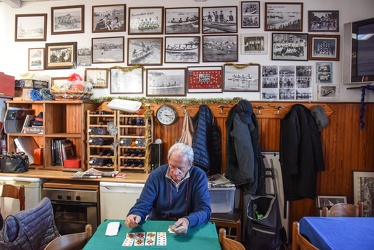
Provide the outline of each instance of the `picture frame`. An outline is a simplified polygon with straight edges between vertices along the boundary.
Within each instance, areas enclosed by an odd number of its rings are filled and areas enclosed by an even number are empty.
[[[31,71],[39,71],[44,70],[44,48],[29,48],[28,51],[28,70]]]
[[[163,21],[164,7],[159,6],[157,7],[129,7],[128,24],[128,34],[130,35],[139,34],[143,35],[150,34],[163,34]]]
[[[332,206],[339,203],[347,203],[347,196],[317,196],[316,200],[316,204],[317,208],[321,208],[326,207],[330,208]]]
[[[308,61],[308,33],[272,33],[272,60],[300,61]]]
[[[358,204],[359,200],[363,202],[363,216],[366,217],[373,217],[374,215],[374,206],[370,197],[373,197],[374,193],[373,187],[374,183],[374,172],[372,171],[353,171],[353,190],[354,204]]]
[[[124,38],[123,36],[119,36],[117,37],[108,37],[92,38],[92,64],[97,63],[123,63],[124,61]]]
[[[85,74],[84,78],[86,82],[90,82],[94,88],[107,88],[108,86],[108,69],[106,68],[86,68],[85,70]]]
[[[75,5],[73,6],[65,6],[51,7],[51,34],[54,35],[65,34],[84,33],[85,29],[85,5]]]
[[[217,7],[202,7],[202,34],[227,33],[238,33],[238,21],[237,17],[238,15],[237,6],[221,6]]]
[[[165,34],[200,34],[200,7],[193,7],[189,8],[185,7],[186,8],[165,8]]]
[[[47,19],[47,14],[15,14],[15,42],[28,41],[46,41]]]
[[[200,57],[200,36],[165,36],[165,44],[164,57],[165,63],[199,63]]]
[[[186,96],[186,68],[146,68],[146,96]]]
[[[144,71],[142,66],[136,66],[132,67],[128,67],[120,68],[116,67],[110,69],[110,94],[130,94],[143,93],[143,73]]]
[[[335,61],[339,61],[340,55],[340,35],[335,35],[315,34],[309,34],[309,60],[320,60]]]
[[[238,62],[238,35],[204,35],[202,39],[202,56],[203,62]]]
[[[44,68],[47,70],[56,69],[68,69],[75,68],[77,64],[77,42],[67,42],[65,43],[46,43],[44,52],[45,58],[44,60],[45,64]]]
[[[260,28],[260,18],[261,14],[260,9],[260,1],[242,1],[241,4],[241,28]]]
[[[51,82],[50,87],[57,86],[62,86],[66,84],[68,80],[68,77],[51,77]]]
[[[332,62],[317,62],[316,65],[316,83],[321,84],[331,84],[333,81],[333,66]]]
[[[223,70],[222,66],[197,66],[195,67],[191,66],[187,68],[187,83],[188,93],[221,93],[223,90]]]
[[[288,2],[265,2],[265,28],[264,26],[265,31],[292,31],[301,32],[303,27],[303,3],[301,2],[294,3]]]
[[[241,54],[246,55],[264,55],[268,54],[268,34],[266,33],[248,33],[246,34],[240,34],[240,48]]]
[[[89,46],[78,48],[77,62],[78,66],[91,66],[92,60],[92,50],[91,46]]]
[[[308,11],[308,32],[339,32],[339,11],[337,10],[312,10]]]
[[[318,94],[317,96],[318,100],[322,100],[329,101],[337,100],[339,96],[339,85],[337,84],[319,84],[318,87]]]
[[[92,33],[113,32],[122,32],[126,31],[126,4],[116,4],[112,5],[106,5],[92,6]]]
[[[260,64],[248,64],[250,65],[242,64],[224,64],[224,77],[223,92],[259,92],[260,88]]]
[[[144,65],[153,66],[162,65],[163,59],[163,37],[148,37],[146,38],[128,38],[127,45],[127,65]]]

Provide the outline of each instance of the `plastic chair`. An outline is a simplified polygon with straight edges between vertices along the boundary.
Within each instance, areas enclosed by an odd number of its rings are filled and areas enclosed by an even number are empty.
[[[312,244],[304,237],[300,234],[299,225],[299,224],[296,220],[294,223],[293,221],[292,234],[292,250],[300,250],[298,249],[305,250],[318,250],[318,248],[317,248]]]
[[[64,235],[56,238],[49,243],[44,249],[45,250],[73,250],[82,249],[91,237],[92,235],[92,228],[91,224],[87,224],[85,228],[85,232],[70,234]]]
[[[327,207],[323,207],[322,210],[322,217],[363,217],[363,202],[359,201],[357,205],[350,204],[340,203],[333,205],[329,210]]]
[[[226,229],[224,228],[220,228],[219,231],[219,241],[223,250],[245,250],[245,247],[239,242],[226,237]]]
[[[2,184],[2,190],[0,194],[0,197],[4,197],[18,199],[20,204],[20,211],[25,210],[25,187],[22,185],[19,187],[9,184]],[[1,213],[1,209],[0,211]]]

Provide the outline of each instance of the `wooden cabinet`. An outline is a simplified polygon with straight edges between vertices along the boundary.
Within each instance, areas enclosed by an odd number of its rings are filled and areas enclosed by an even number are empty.
[[[87,110],[95,110],[97,104],[84,102],[79,100],[75,100],[71,101],[6,101],[7,109],[11,107],[16,108],[22,108],[33,109],[36,115],[43,111],[44,133],[42,134],[35,134],[15,133],[7,134],[7,152],[16,152],[16,147],[14,141],[15,138],[28,136],[33,137],[39,146],[43,148],[43,165],[34,166],[33,164],[30,168],[41,168],[46,169],[61,170],[64,166],[53,166],[52,151],[52,140],[61,139],[66,139],[71,140],[75,148],[76,156],[81,159],[81,167],[84,171],[86,168],[86,130],[86,114]]]

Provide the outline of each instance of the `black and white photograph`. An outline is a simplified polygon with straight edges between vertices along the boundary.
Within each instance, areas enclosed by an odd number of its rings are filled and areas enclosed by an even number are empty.
[[[200,36],[195,36],[189,37],[183,36],[177,37],[175,36],[171,37],[165,36],[165,55],[164,57],[165,63],[199,63],[200,55]]]
[[[96,38],[92,38],[92,63],[109,63],[124,62],[124,37],[122,36],[120,37],[108,37]]]
[[[128,38],[127,51],[127,64],[130,65],[162,65],[163,45],[163,39],[160,37],[154,37],[152,38]]]
[[[296,100],[312,100],[312,95],[313,91],[312,84],[312,66],[296,66]]]
[[[200,7],[194,8],[165,8],[165,34],[200,34]]]
[[[129,7],[128,27],[128,34],[131,35],[137,34],[135,35],[143,34],[141,35],[152,34],[163,34],[163,17],[164,7]]]
[[[126,19],[126,4],[119,4],[117,5],[108,5],[92,6],[92,33],[109,32],[114,32],[125,31],[126,29],[125,23]]]
[[[268,34],[264,33],[250,33],[246,34],[241,34],[240,37],[240,44],[241,54],[254,55],[261,55],[268,54]]]
[[[241,17],[242,15],[241,24],[241,28],[260,28],[260,2],[258,1],[242,1],[241,4]]]
[[[332,62],[317,62],[316,65],[316,83],[321,84],[331,84],[333,81],[333,69]]]
[[[295,87],[295,83],[296,69],[294,65],[281,65],[283,66],[279,66],[279,99],[282,100],[295,100],[296,92]]]
[[[269,3],[265,2],[265,31],[302,31],[303,25],[303,3]]]
[[[339,95],[339,85],[337,84],[329,84],[323,85],[325,84],[319,84],[318,87],[318,100],[337,100]]]
[[[82,48],[78,48],[77,61],[77,65],[80,66],[91,66],[92,58],[92,52],[91,47],[80,47]]]
[[[143,66],[137,66],[139,67],[133,66],[135,67],[115,68],[110,68],[110,94],[124,94],[143,93]]]
[[[44,57],[45,67],[43,67],[47,70],[52,69],[70,69],[76,67],[77,61],[77,42],[67,42],[65,43],[46,43],[45,46],[45,50]]]
[[[334,35],[314,34],[310,34],[309,37],[309,60],[319,60],[338,61],[340,56],[340,36],[338,35]]]
[[[44,48],[29,48],[28,51],[28,70],[31,71],[37,71],[44,70]]]
[[[317,199],[317,208],[318,208],[328,207],[329,208],[336,204],[341,203],[347,203],[347,197],[345,196],[318,196]]]
[[[261,90],[261,96],[262,100],[278,100],[279,98],[279,87],[278,83],[279,81],[278,66],[272,65],[268,65],[266,66],[262,66]]]
[[[238,35],[204,35],[202,40],[203,56],[203,62],[238,62]]]
[[[51,7],[51,14],[52,16],[51,21],[51,35],[65,34],[80,33],[84,33],[85,27],[84,23],[85,17],[84,13],[85,13],[85,5],[78,5],[74,6],[67,6]]]
[[[335,10],[326,11],[318,10],[311,10],[313,11],[308,11],[308,31],[311,32],[339,32],[339,11]]]
[[[276,60],[299,61],[308,61],[308,34],[304,33],[272,33],[272,60]]]
[[[15,17],[15,42],[24,41],[46,41],[47,18],[47,14],[16,14]]]
[[[239,64],[224,64],[224,86],[223,91],[228,92],[258,92],[260,87],[260,64],[251,64],[247,65]]]
[[[146,69],[146,96],[186,96],[186,68],[153,68],[151,69]]]
[[[354,204],[358,204],[358,200],[363,202],[363,216],[366,217],[373,217],[374,215],[374,172],[370,171],[353,171],[354,203]]]
[[[219,7],[202,7],[202,34],[225,33],[237,33],[238,29],[237,10],[237,6],[223,6]]]
[[[106,68],[86,68],[85,71],[85,81],[91,83],[94,88],[107,88],[108,86],[108,69]]]

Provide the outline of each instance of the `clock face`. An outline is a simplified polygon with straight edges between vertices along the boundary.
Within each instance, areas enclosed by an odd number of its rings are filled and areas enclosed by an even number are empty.
[[[170,105],[166,104],[164,104],[158,109],[156,113],[156,117],[159,122],[164,125],[170,125],[174,123],[177,119],[177,113],[174,107]]]

